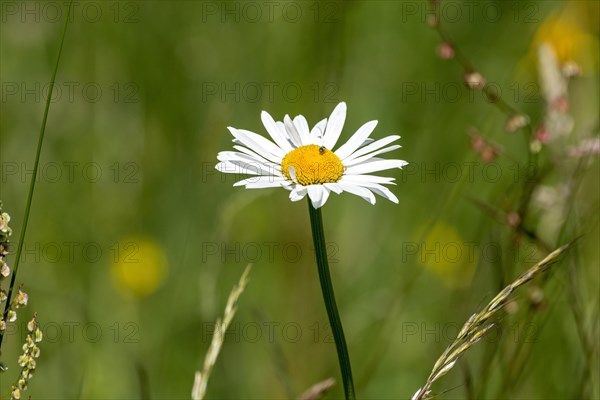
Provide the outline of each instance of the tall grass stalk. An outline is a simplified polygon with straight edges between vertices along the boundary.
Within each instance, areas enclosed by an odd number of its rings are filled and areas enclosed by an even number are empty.
[[[221,349],[224,341],[225,333],[233,319],[237,310],[237,303],[240,296],[245,289],[249,281],[248,276],[251,269],[251,264],[248,264],[239,281],[234,287],[229,295],[224,314],[222,318],[217,319],[215,326],[215,332],[212,339],[207,353],[205,357],[202,371],[196,372],[191,396],[192,400],[202,400],[205,395],[208,381],[211,373]]]
[[[477,313],[472,315],[462,327],[457,337],[438,359],[435,364],[424,386],[418,390],[413,396],[411,400],[415,400],[430,399],[436,396],[431,391],[432,384],[450,371],[461,356],[478,342],[495,324],[487,322],[502,310],[510,296],[516,289],[525,284],[557,262],[559,258],[574,242],[570,242],[555,250],[542,260],[517,278],[515,281],[508,285],[493,298],[487,306]]]
[[[49,110],[58,69],[61,57],[64,41],[66,34],[72,6],[73,0],[67,4],[67,12],[64,20],[60,42],[46,100],[42,122],[39,135],[31,181],[19,239],[16,253],[15,260],[5,307],[3,314],[6,320],[9,309],[19,267],[21,255],[28,223],[33,197],[39,165],[40,158]],[[4,334],[0,332],[0,349],[4,338]]]

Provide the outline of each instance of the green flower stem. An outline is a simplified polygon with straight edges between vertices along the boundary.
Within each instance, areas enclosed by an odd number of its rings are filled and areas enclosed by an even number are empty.
[[[44,135],[53,91],[66,33],[73,1],[71,0],[67,6],[67,11],[64,22],[59,46],[52,76],[48,92],[41,126],[39,135],[32,176],[21,230],[16,254],[15,261],[8,292],[7,299],[3,314],[5,321],[10,307],[12,294],[14,289],[27,227],[33,196],[39,164]],[[4,337],[3,333],[0,333],[0,349]]]
[[[346,399],[355,399],[355,394],[350,361],[344,334],[335,299],[334,291],[331,280],[328,263],[325,238],[322,220],[321,209],[315,209],[308,198],[308,203],[312,232],[319,274],[322,291],[327,311],[337,350],[338,358],[342,376]]]

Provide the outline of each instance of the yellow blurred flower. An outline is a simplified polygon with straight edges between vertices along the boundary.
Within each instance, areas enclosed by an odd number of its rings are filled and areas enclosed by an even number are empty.
[[[563,65],[568,62],[573,61],[580,58],[586,36],[579,25],[565,19],[561,19],[560,16],[552,16],[545,21],[537,32],[534,41],[536,47],[545,44],[550,45],[554,52],[559,63]]]
[[[151,294],[157,290],[163,282],[167,273],[167,259],[163,250],[159,244],[151,238],[140,236],[131,236],[120,241],[115,247],[111,269],[113,280],[116,286],[123,291],[138,297],[145,297]]]
[[[418,243],[418,261],[425,268],[440,278],[445,285],[454,288],[461,288],[469,286],[473,277],[477,263],[478,255],[478,243],[466,241],[455,228],[442,221],[438,221],[429,231],[426,231],[425,236],[421,235],[422,239]]]
[[[540,46],[547,45],[553,50],[556,60],[563,69],[572,68],[580,69],[582,73],[591,73],[597,61],[597,50],[598,42],[589,28],[589,22],[586,13],[590,12],[585,9],[585,2],[571,2],[559,12],[552,14],[544,20],[538,29],[534,37],[531,54],[536,55]]]

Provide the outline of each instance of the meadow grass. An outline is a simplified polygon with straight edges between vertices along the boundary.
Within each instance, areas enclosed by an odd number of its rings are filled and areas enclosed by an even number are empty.
[[[186,2],[172,8],[165,2],[98,3],[103,16],[94,23],[80,6],[66,9],[74,12],[60,66],[66,22],[55,59],[57,23],[39,11],[41,19],[5,12],[0,36],[3,95],[0,123],[1,195],[6,210],[25,219],[10,222],[19,236],[8,297],[14,297],[23,281],[45,342],[27,393],[34,398],[188,398],[200,355],[209,349],[195,385],[193,398],[234,398],[295,398],[342,398],[345,386],[324,378],[337,375],[335,347],[323,307],[306,213],[278,192],[247,193],[230,187],[234,180],[214,174],[215,154],[230,145],[226,127],[234,122],[263,134],[258,112],[305,114],[312,125],[341,99],[355,107],[342,136],[347,139],[365,118],[378,118],[381,135],[400,133],[409,168],[395,174],[400,205],[377,204],[374,208],[343,196],[327,203],[329,265],[352,359],[357,398],[411,398],[428,398],[435,380],[439,398],[600,398],[599,351],[598,157],[593,144],[598,137],[598,65],[581,60],[582,74],[557,82],[568,102],[551,101],[539,73],[537,42],[543,27],[557,17],[574,17],[582,33],[565,32],[561,38],[577,37],[586,54],[598,38],[597,2],[529,2],[480,3],[501,10],[497,21],[475,13],[475,21],[445,21],[444,2],[422,2],[436,11],[434,21],[405,7],[412,2],[357,2],[300,3],[303,18],[249,21],[240,9],[237,20],[209,2]],[[128,291],[109,274],[115,260],[130,255],[120,238],[149,237],[168,259],[168,270],[157,289],[144,297]],[[24,309],[12,330],[1,336],[2,358],[11,368],[0,374],[0,397],[8,395],[21,370],[15,366],[31,319]],[[254,262],[253,285],[236,304],[245,284],[230,288],[248,262]],[[572,121],[572,129],[547,142],[544,129]],[[455,245],[464,252],[474,248],[474,258],[447,259],[442,251]],[[44,111],[36,148],[26,133],[38,128],[35,116]],[[442,43],[452,47],[453,57],[441,59],[434,50]],[[209,331],[224,302],[229,305],[217,324],[224,330]],[[302,88],[297,100],[279,88]],[[98,180],[90,179],[85,166],[102,171]],[[541,273],[561,252],[560,266]],[[94,100],[86,90],[100,87],[103,95]],[[560,245],[581,237],[567,252]],[[444,173],[463,167],[457,179]],[[526,290],[513,291],[537,275]],[[502,171],[497,180],[484,172]],[[263,90],[256,100],[251,94],[257,87]],[[86,250],[101,248],[98,258]],[[47,122],[53,133],[44,139]],[[429,363],[442,353],[432,371]]]

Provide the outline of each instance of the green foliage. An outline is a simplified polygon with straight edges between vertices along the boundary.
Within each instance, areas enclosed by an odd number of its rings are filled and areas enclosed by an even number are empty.
[[[483,76],[501,90],[504,101],[530,118],[529,128],[506,133],[507,115],[478,91],[464,87],[462,65],[435,55],[440,39],[427,23],[427,2],[301,2],[275,6],[252,2],[261,14],[241,2],[132,2],[80,2],[74,7],[57,78],[17,281],[26,283],[31,305],[45,341],[27,394],[35,398],[189,398],[195,371],[200,369],[232,285],[249,262],[253,263],[252,282],[244,293],[212,374],[206,398],[281,398],[295,396],[338,372],[337,358],[321,295],[306,205],[289,202],[286,190],[245,190],[231,187],[236,178],[215,172],[216,152],[231,148],[229,125],[264,134],[259,111],[268,110],[275,118],[302,113],[313,126],[343,100],[351,109],[340,141],[346,140],[366,120],[380,121],[372,137],[402,134],[399,156],[412,164],[394,173],[399,206],[379,198],[375,207],[354,196],[331,196],[323,210],[330,268],[350,352],[357,398],[409,398],[425,382],[437,357],[449,346],[469,316],[552,250],[582,235],[560,264],[519,291],[496,326],[433,389],[438,392],[451,387],[450,398],[599,398],[598,369],[599,158],[569,156],[584,140],[598,138],[598,64],[569,82],[569,110],[575,128],[559,142],[547,143],[533,159],[529,142],[547,112],[532,48],[536,33],[548,17],[563,9],[564,2],[478,2],[472,17],[462,2],[453,2],[462,14],[452,21],[446,13],[445,31]],[[44,104],[62,24],[45,1],[36,3],[38,18],[23,11],[25,2],[4,2],[0,27],[2,98],[0,123],[1,199],[12,217],[13,241],[21,231]],[[128,290],[111,270],[129,262],[166,271],[152,291]],[[19,315],[20,324],[4,338],[2,360],[17,360],[30,317]],[[581,1],[581,28],[598,40],[597,3]],[[489,164],[473,149],[469,132],[476,132],[500,150]],[[4,395],[19,373],[15,367],[0,375],[0,394]],[[141,253],[135,237],[153,243],[154,251]],[[164,254],[166,262],[156,265],[141,254]],[[327,396],[343,397],[343,387],[339,381]],[[437,232],[452,232],[446,239]]]

